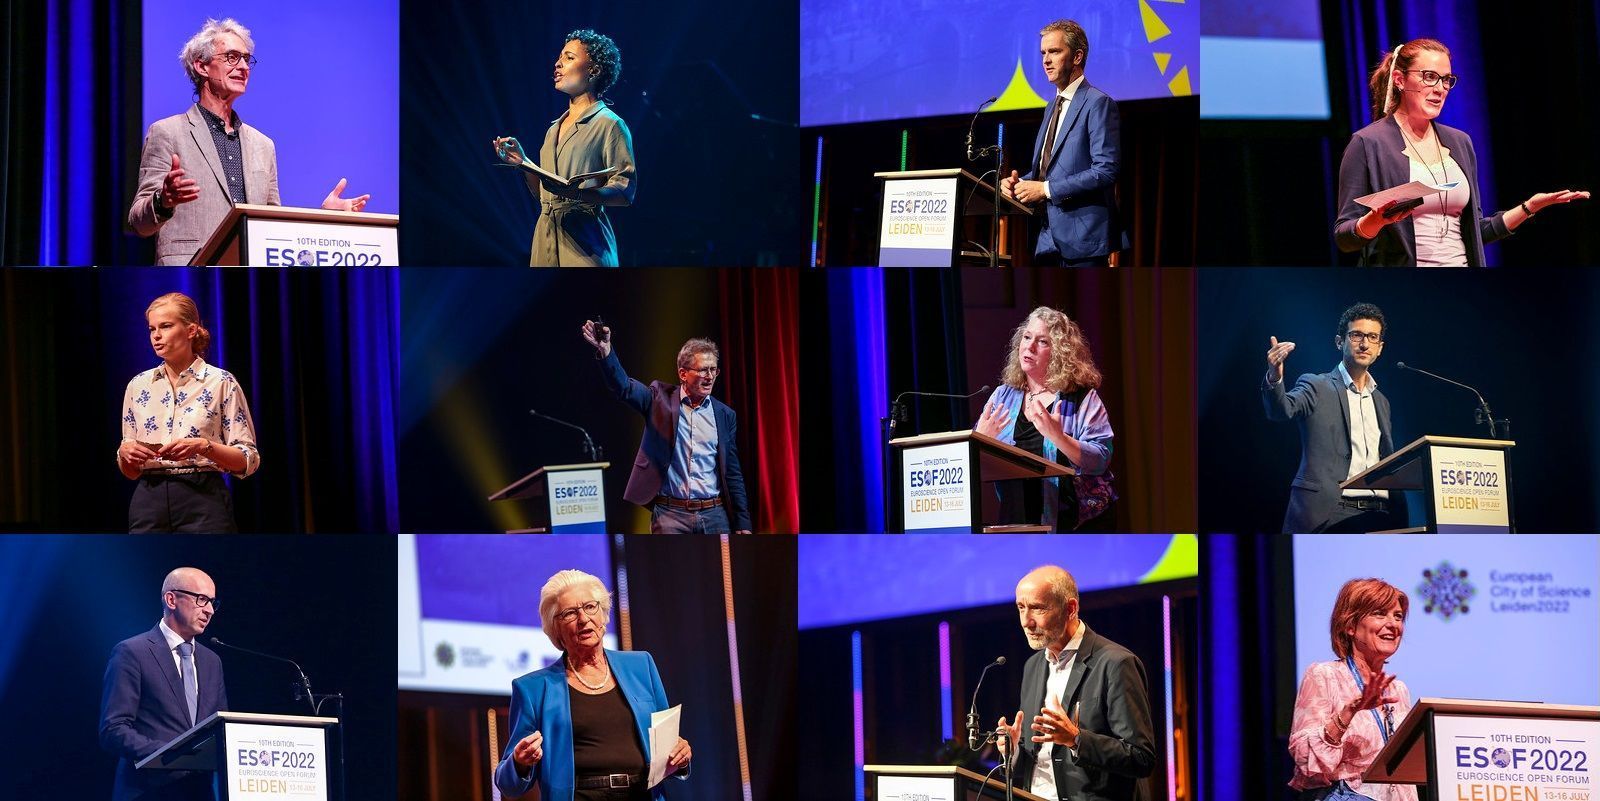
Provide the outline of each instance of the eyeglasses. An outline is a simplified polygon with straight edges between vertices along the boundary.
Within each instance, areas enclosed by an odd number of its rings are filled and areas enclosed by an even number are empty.
[[[1403,70],[1407,73],[1416,73],[1420,74],[1423,84],[1430,87],[1436,85],[1442,80],[1446,89],[1451,89],[1458,83],[1458,76],[1452,73],[1443,75],[1431,70]]]
[[[591,601],[580,606],[567,609],[556,613],[555,618],[562,623],[571,623],[577,620],[580,613],[587,617],[594,617],[598,612],[600,608],[600,603],[595,601]]]
[[[1381,344],[1383,340],[1381,333],[1369,333],[1358,331],[1350,331],[1345,334],[1347,339],[1358,344],[1365,342],[1373,344]]]
[[[218,600],[213,597],[185,590],[173,588],[172,592],[181,593],[192,597],[194,605],[198,608],[204,608],[209,607],[215,611],[219,611]]]
[[[251,54],[243,53],[236,51],[228,51],[228,52],[216,55],[214,58],[220,58],[230,67],[237,65],[241,59],[245,61],[246,65],[253,68],[258,63],[258,59]]]
[[[720,367],[716,366],[710,366],[712,367],[700,368],[687,367],[682,369],[692,372],[700,373],[705,375],[716,376],[720,374]]]

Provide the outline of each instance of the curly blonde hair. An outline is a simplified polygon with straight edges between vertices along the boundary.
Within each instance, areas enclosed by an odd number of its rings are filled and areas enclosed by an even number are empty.
[[[1103,378],[1095,364],[1086,338],[1078,324],[1061,311],[1042,305],[1033,310],[1015,330],[1010,340],[1006,361],[1000,380],[1006,385],[1026,391],[1029,385],[1019,363],[1018,350],[1023,336],[1032,321],[1039,320],[1045,324],[1051,344],[1051,353],[1045,385],[1052,392],[1071,392],[1083,388],[1099,389]]]

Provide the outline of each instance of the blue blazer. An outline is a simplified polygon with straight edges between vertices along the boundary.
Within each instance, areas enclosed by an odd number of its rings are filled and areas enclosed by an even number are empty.
[[[190,721],[179,671],[158,626],[115,645],[104,675],[99,734],[102,749],[119,757],[112,799],[116,801],[138,801],[142,799],[211,798],[209,775],[188,771],[135,771],[133,765],[211,714],[228,709],[221,662],[216,653],[196,642],[194,657],[199,688],[195,721]]]
[[[1355,202],[1355,198],[1411,182],[1410,161],[1405,153],[1406,143],[1397,123],[1390,114],[1356,132],[1343,154],[1339,174],[1339,214],[1334,231],[1337,245],[1342,252],[1361,251],[1359,266],[1417,266],[1414,221],[1410,218],[1385,226],[1373,240],[1367,240],[1356,233],[1356,223],[1369,209]],[[1465,132],[1434,122],[1439,142],[1462,169],[1469,184],[1471,199],[1460,214],[1460,228],[1469,267],[1486,267],[1483,245],[1510,235],[1500,212],[1486,218],[1482,216],[1475,152],[1470,138]]]
[[[572,723],[564,659],[546,668],[523,675],[513,682],[510,712],[510,734],[501,760],[495,772],[495,783],[504,797],[513,798],[527,793],[534,783],[538,783],[542,801],[572,801],[575,794],[575,776]],[[648,735],[651,713],[670,708],[655,664],[650,654],[642,651],[620,652],[606,649],[605,653],[617,683],[633,712],[638,735],[647,761],[651,758]],[[544,758],[532,768],[527,778],[518,777],[511,755],[517,743],[535,731],[543,732]],[[654,801],[664,800],[663,783],[651,791]],[[689,771],[685,768],[673,776],[686,780]]]
[[[1085,80],[1078,88],[1059,125],[1049,169],[1039,177],[1039,162],[1049,121],[1054,117],[1058,100],[1053,100],[1037,134],[1028,172],[1023,180],[1043,180],[1049,184],[1050,198],[1046,203],[1047,220],[1036,245],[1036,256],[1060,253],[1061,259],[1072,260],[1102,257],[1128,246],[1127,236],[1121,225],[1115,202],[1115,187],[1120,164],[1120,116],[1115,101]]]
[[[1291,390],[1285,391],[1285,381],[1262,386],[1262,398],[1266,416],[1273,421],[1294,420],[1298,425],[1302,446],[1300,465],[1291,485],[1290,497],[1283,525],[1283,533],[1315,533],[1324,528],[1332,517],[1341,495],[1339,484],[1346,479],[1352,457],[1349,402],[1339,373],[1336,369],[1323,374],[1303,374]],[[1389,402],[1379,389],[1373,388],[1373,403],[1377,413],[1380,435],[1379,458],[1389,456],[1394,451]],[[1398,507],[1400,499],[1398,493],[1391,493],[1391,499]]]
[[[600,362],[604,383],[618,397],[645,417],[646,425],[642,439],[624,495],[625,500],[648,508],[664,485],[674,450],[677,422],[680,410],[679,387],[656,381],[647,386],[627,376],[614,351]],[[737,451],[737,413],[713,396],[711,402],[717,426],[717,466],[720,491],[732,531],[753,530],[741,467]]]

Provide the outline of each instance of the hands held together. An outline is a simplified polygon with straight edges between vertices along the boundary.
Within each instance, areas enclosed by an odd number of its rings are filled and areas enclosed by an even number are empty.
[[[1031,728],[1035,733],[1031,738],[1031,742],[1040,743],[1048,742],[1075,749],[1081,728],[1078,720],[1068,716],[1055,697],[1047,697],[1045,706],[1033,720]],[[997,723],[998,746],[1003,755],[1017,744],[1020,738],[1023,713],[1019,709],[1010,723],[1004,716]]]

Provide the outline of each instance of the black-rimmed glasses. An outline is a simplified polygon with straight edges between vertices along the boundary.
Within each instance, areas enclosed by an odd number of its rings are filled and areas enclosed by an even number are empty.
[[[258,63],[258,59],[251,54],[243,53],[236,51],[230,51],[217,55],[213,58],[219,58],[223,60],[227,66],[232,67],[237,65],[241,59],[245,61],[246,65],[252,68]]]
[[[209,606],[214,611],[219,611],[218,602],[216,598],[202,594],[186,590],[173,588],[172,592],[180,593],[190,596],[193,600],[194,605],[198,608],[205,608]]]
[[[1358,331],[1348,331],[1345,336],[1353,342],[1359,344],[1364,341],[1373,344],[1381,344],[1383,340],[1381,333],[1369,333]]]
[[[1458,76],[1452,73],[1442,75],[1432,70],[1405,70],[1406,73],[1415,73],[1419,74],[1424,85],[1430,87],[1438,84],[1442,80],[1446,89],[1451,89],[1458,83]]]

